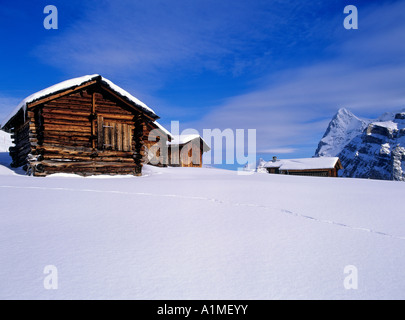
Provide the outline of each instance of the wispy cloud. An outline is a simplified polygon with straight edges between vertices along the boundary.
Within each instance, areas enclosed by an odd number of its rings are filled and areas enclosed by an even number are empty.
[[[290,154],[296,152],[296,149],[294,148],[273,148],[275,149],[258,150],[259,153],[268,154]]]
[[[343,30],[330,58],[305,66],[277,72],[263,79],[260,88],[249,93],[233,97],[215,108],[198,123],[192,125],[200,126],[204,125],[222,128],[257,128],[258,144],[261,150],[286,150],[293,150],[288,146],[306,146],[313,145],[314,150],[326,127],[328,122],[339,107],[346,107],[361,116],[374,117],[386,111],[402,108],[405,104],[405,46],[402,40],[405,29],[405,20],[397,19],[389,23],[387,29],[381,30],[375,26],[381,20],[400,16],[397,12],[405,12],[405,3],[393,3],[363,11],[360,34],[351,33],[340,26]],[[327,49],[332,53],[332,48]],[[346,31],[347,37],[343,36]]]
[[[87,6],[87,14],[73,25],[60,31],[58,35],[40,45],[34,50],[37,56],[44,62],[63,69],[67,72],[100,72],[117,75],[130,74],[134,76],[139,75],[144,79],[152,78],[156,81],[157,74],[164,78],[172,76],[169,70],[179,72],[183,70],[194,72],[207,69],[239,75],[245,71],[257,68],[259,64],[271,64],[278,50],[285,44],[292,47],[297,40],[317,36],[312,28],[305,27],[299,17],[317,9],[317,0],[308,5],[296,1],[232,1],[196,0],[192,1],[174,0],[169,2],[161,0],[135,1],[126,0],[120,1],[105,0],[94,2],[94,7]],[[287,34],[280,32],[287,27],[292,30]]]
[[[136,95],[166,106],[168,111],[163,112],[166,119],[171,115],[173,120],[181,114],[190,114],[191,121],[185,125],[199,128],[257,128],[258,150],[296,151],[302,147],[316,146],[328,122],[339,107],[347,107],[361,116],[371,117],[388,110],[399,108],[405,104],[405,44],[402,37],[405,32],[405,3],[398,1],[359,1],[359,30],[348,31],[343,28],[343,5],[341,0],[303,2],[274,0],[240,1],[222,1],[206,0],[186,1],[176,0],[120,1],[104,0],[88,6],[82,18],[73,25],[60,31],[52,40],[46,40],[34,50],[43,62],[63,70],[68,74],[102,73]],[[203,74],[207,70],[232,77],[250,78],[250,90],[223,97],[224,101],[198,110],[169,106],[177,102],[160,101],[152,94],[169,79],[182,77],[187,73]]]
[[[309,40],[314,49],[316,42],[328,32],[317,26],[320,22],[312,18],[322,7],[321,0],[313,1],[309,4],[291,0],[220,1],[210,0],[195,0],[191,1],[177,0],[170,1],[158,0],[139,1],[125,0],[118,1],[108,0],[98,1],[90,0],[85,2],[72,0],[84,6],[81,17],[68,26],[60,21],[61,28],[51,37],[46,37],[32,52],[42,62],[66,73],[66,77],[97,73],[101,73],[146,102],[163,106],[170,111],[173,117],[190,113],[191,108],[178,109],[175,101],[162,101],[156,93],[170,82],[170,86],[177,87],[176,79],[185,79],[193,77],[202,82],[210,82],[208,74],[221,75],[225,82],[236,77],[241,82],[253,81],[258,77],[270,72],[287,62],[280,59],[295,51],[298,56],[300,50],[304,50],[302,44]],[[207,103],[203,111],[206,113],[210,107]],[[310,25],[303,17],[311,19]],[[223,93],[221,99],[229,95]],[[339,0],[330,0],[333,4]],[[165,116],[165,111],[160,113]]]

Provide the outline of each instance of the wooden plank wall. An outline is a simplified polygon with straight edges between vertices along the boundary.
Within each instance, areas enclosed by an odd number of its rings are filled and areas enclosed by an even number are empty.
[[[29,120],[22,124],[23,121],[16,125],[12,132],[12,141],[14,145],[13,147],[10,147],[10,155],[13,161],[11,165],[13,167],[19,167],[25,165],[27,162],[27,156],[32,152],[32,148],[36,146],[31,146],[31,142],[36,144],[36,140],[34,136],[35,132],[35,127],[33,123]]]
[[[85,148],[92,148],[91,138],[92,136],[92,125],[90,119],[92,108],[92,95],[83,90],[83,92],[73,94],[45,103],[42,108],[42,113],[44,125],[44,135],[43,144],[45,153],[47,146],[74,147]]]
[[[99,174],[140,174],[142,163],[135,160],[134,152],[142,143],[136,142],[134,138],[135,130],[135,121],[139,121],[134,111],[122,106],[121,102],[117,103],[106,93],[92,92],[88,90],[84,90],[48,102],[38,107],[41,113],[43,138],[37,152],[41,154],[41,161],[35,161],[30,164],[40,169],[35,171],[35,175],[40,176],[58,172],[66,172],[84,175]]]
[[[202,167],[202,153],[203,155],[202,147],[199,140],[194,140],[184,145],[180,146],[180,166],[183,167]],[[175,154],[174,157],[176,157]]]

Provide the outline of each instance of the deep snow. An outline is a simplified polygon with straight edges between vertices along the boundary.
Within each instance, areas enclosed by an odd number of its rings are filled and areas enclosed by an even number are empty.
[[[245,299],[405,299],[405,213],[403,207],[404,184],[400,182],[355,179],[304,177],[262,174],[240,175],[232,171],[203,168],[157,168],[146,166],[143,177],[82,177],[59,175],[42,178],[25,177],[0,165],[0,299]],[[359,281],[357,290],[346,290],[343,285],[347,264],[358,267]],[[58,290],[44,290],[45,265],[55,265],[58,270]],[[0,163],[7,163],[7,155],[2,153]]]

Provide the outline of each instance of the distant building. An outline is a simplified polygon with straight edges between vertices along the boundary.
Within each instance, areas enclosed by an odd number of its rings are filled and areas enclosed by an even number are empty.
[[[208,145],[200,135],[196,134],[190,134],[188,135],[182,135],[172,136],[172,141],[168,142],[169,150],[169,154],[170,166],[189,167],[202,167],[202,161],[203,153],[210,151],[210,147]]]
[[[318,157],[312,158],[290,159],[285,159],[279,160],[275,157],[273,157],[273,160],[265,163],[263,166],[267,171],[268,173],[275,174],[295,175],[304,176],[334,177],[338,177],[338,171],[343,169],[342,165],[338,157]]]

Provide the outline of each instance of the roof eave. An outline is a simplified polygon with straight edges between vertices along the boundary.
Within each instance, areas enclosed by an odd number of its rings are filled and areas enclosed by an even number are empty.
[[[18,117],[21,112],[25,113],[26,108],[26,104],[20,108],[4,125],[0,126],[0,129],[7,132],[13,128],[13,124],[14,120]]]
[[[101,75],[97,75],[80,84],[62,89],[63,90],[56,91],[25,104],[21,106],[19,110],[10,118],[9,118],[5,124],[0,127],[10,131],[13,122],[17,116],[22,110],[26,110],[30,108],[33,108],[43,103],[85,88],[98,83],[106,89],[108,88],[109,91],[129,105],[134,107],[148,118],[153,121],[158,120],[160,117],[153,112],[146,109],[142,106],[137,104],[131,100],[127,97],[122,95],[118,92],[110,87],[107,82],[103,81],[103,77]]]

